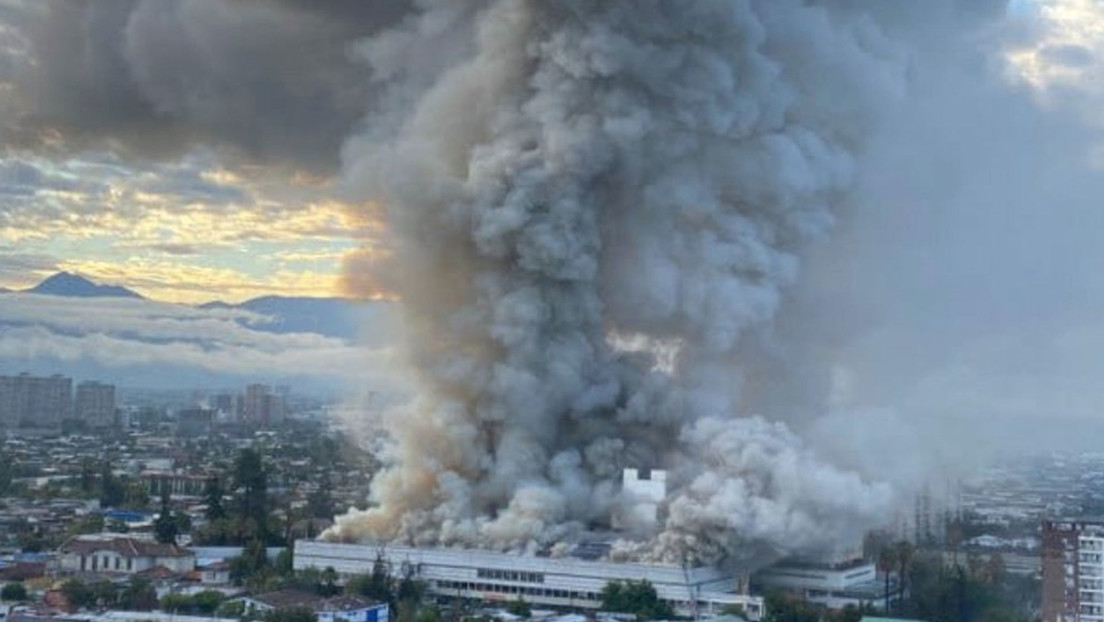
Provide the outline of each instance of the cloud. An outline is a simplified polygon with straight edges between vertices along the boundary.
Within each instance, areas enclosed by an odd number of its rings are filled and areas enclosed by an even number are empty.
[[[85,275],[95,280],[129,287],[150,298],[178,302],[205,302],[216,298],[233,302],[268,294],[326,297],[332,296],[339,291],[339,274],[304,270],[297,271],[281,269],[259,275],[252,275],[233,268],[205,266],[174,259],[163,259],[135,255],[120,261],[88,260],[66,260],[59,262],[63,269]]]
[[[36,276],[56,272],[58,268],[58,262],[56,258],[47,255],[22,253],[9,251],[0,251],[0,283],[10,284],[17,287],[31,285]]]
[[[394,390],[399,381],[390,377],[392,354],[388,348],[370,349],[312,333],[274,334],[251,328],[266,319],[262,316],[238,309],[202,309],[135,299],[73,299],[25,294],[0,295],[0,366],[16,368],[28,365],[52,364],[61,367],[77,364],[90,365],[118,377],[159,374],[164,382],[172,382],[172,370],[190,370],[233,378],[295,378],[334,385],[355,381],[377,385],[382,390]]]
[[[8,75],[0,77],[13,85],[4,101],[7,143],[66,151],[108,146],[138,156],[162,157],[180,153],[197,144],[213,145],[252,160],[320,171],[336,168],[340,144],[364,113],[371,98],[370,74],[346,52],[353,41],[401,18],[410,3],[397,0],[320,2],[251,0],[237,2],[126,0],[112,2],[41,0],[26,7],[7,7],[7,23],[18,25],[3,55]]]

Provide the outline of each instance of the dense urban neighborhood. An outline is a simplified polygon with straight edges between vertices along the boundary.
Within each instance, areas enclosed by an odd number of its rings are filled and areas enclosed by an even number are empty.
[[[601,568],[590,563],[608,550],[608,544],[592,542],[557,562],[553,572],[537,557],[527,567],[509,556],[469,553],[451,562],[446,552],[314,544],[340,513],[367,506],[368,485],[377,465],[369,446],[346,428],[334,405],[257,383],[240,389],[167,396],[135,391],[115,404],[115,387],[94,383],[98,406],[91,420],[56,418],[54,426],[20,425],[25,418],[11,417],[0,448],[0,578],[7,621],[59,620],[118,621],[201,618],[368,622],[481,618],[635,616],[642,619],[715,616],[773,620],[854,620],[877,613],[940,621],[985,611],[991,620],[1031,620],[1043,613],[1048,531],[1055,519],[1099,513],[1104,456],[1054,454],[1000,462],[976,479],[929,485],[886,528],[870,532],[864,542],[832,559],[783,560],[745,576],[723,579],[744,586],[735,591],[710,593],[708,571],[694,603],[677,596],[693,575],[685,569],[666,577],[662,568]],[[0,378],[13,388],[53,382],[22,375]],[[554,573],[565,573],[566,586],[588,584],[580,591],[552,588]],[[656,487],[633,470],[625,486]],[[469,581],[464,564],[473,564]]]

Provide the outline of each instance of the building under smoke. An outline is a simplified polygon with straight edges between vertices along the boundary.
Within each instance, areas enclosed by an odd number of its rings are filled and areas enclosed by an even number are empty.
[[[332,538],[522,552],[579,544],[596,523],[613,520],[633,536],[614,545],[617,553],[637,561],[749,567],[795,553],[820,550],[883,519],[892,500],[889,488],[822,461],[786,424],[766,418],[749,387],[752,376],[786,378],[772,344],[771,326],[797,276],[803,249],[829,229],[855,178],[856,161],[878,119],[901,95],[908,67],[903,51],[861,5],[793,1],[496,0],[485,2],[425,1],[398,27],[373,35],[360,47],[377,81],[382,105],[344,145],[347,188],[385,210],[387,259],[349,275],[351,283],[385,283],[400,299],[418,400],[384,416],[391,442],[381,456],[386,466],[372,481],[373,507],[338,518]],[[619,485],[622,469],[642,465],[667,469],[663,504]]]
[[[343,576],[371,573],[377,564],[383,564],[393,576],[413,576],[423,581],[431,595],[443,598],[470,599],[503,604],[521,599],[533,605],[566,608],[596,609],[601,606],[600,593],[610,581],[646,580],[655,587],[658,597],[668,603],[679,615],[691,617],[712,615],[728,608],[741,607],[750,620],[759,620],[763,613],[763,598],[746,594],[744,578],[733,572],[710,566],[686,566],[658,563],[617,563],[595,558],[609,543],[582,543],[565,555],[557,557],[501,553],[488,550],[424,548],[385,544],[344,544],[302,540],[295,543],[294,565],[296,570],[311,568],[332,568]]]

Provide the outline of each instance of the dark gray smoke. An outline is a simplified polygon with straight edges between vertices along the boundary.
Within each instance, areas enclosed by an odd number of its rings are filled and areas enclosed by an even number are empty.
[[[672,488],[660,525],[619,546],[619,554],[676,561],[738,559],[761,542],[780,552],[828,547],[884,514],[889,491],[817,460],[789,430],[743,409],[746,376],[740,350],[768,329],[798,273],[800,249],[829,230],[856,177],[856,160],[886,109],[904,95],[908,56],[867,13],[791,0],[503,1],[422,3],[420,17],[361,45],[393,106],[346,145],[346,177],[367,196],[383,196],[395,242],[388,279],[399,288],[411,331],[410,356],[424,392],[416,404],[391,416],[391,467],[374,480],[376,508],[340,518],[333,537],[397,538],[422,543],[532,549],[570,540],[608,516],[633,515],[617,486],[623,466],[671,468]],[[424,62],[426,47],[439,54]]]
[[[1065,31],[1049,42],[1035,19],[1010,30],[1000,1],[766,0],[420,0],[414,1],[0,0],[0,117],[5,148],[61,158],[81,149],[108,150],[125,157],[177,157],[197,145],[217,147],[224,157],[333,175],[341,171],[351,198],[386,211],[391,245],[350,259],[347,282],[367,293],[401,293],[410,328],[409,358],[420,389],[418,402],[389,416],[391,467],[375,480],[376,508],[344,518],[333,535],[526,550],[570,541],[586,529],[637,514],[617,488],[622,467],[667,467],[673,488],[657,529],[634,524],[618,554],[663,559],[740,559],[747,551],[817,549],[849,536],[892,506],[888,489],[842,467],[900,482],[928,478],[931,465],[959,464],[981,447],[1039,438],[993,422],[1063,414],[1089,421],[1097,414],[1104,281],[1099,276],[1099,213],[1099,93],[1069,104],[1078,84],[1026,85],[1006,60],[1017,45],[1038,45],[1035,59],[1060,76],[1091,72],[1096,42]],[[1018,6],[1057,7],[1056,0]]]
[[[406,0],[325,1],[293,0],[238,0],[230,3],[196,0],[40,0],[20,9],[9,8],[6,64],[0,78],[14,86],[4,99],[4,138],[8,148],[71,150],[109,148],[138,157],[174,156],[196,144],[217,145],[253,160],[324,172],[335,169],[341,144],[370,106],[369,77],[349,53],[352,42],[400,19],[409,8]]]

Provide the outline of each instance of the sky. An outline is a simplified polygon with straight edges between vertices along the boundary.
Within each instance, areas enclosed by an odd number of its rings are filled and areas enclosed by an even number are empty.
[[[220,299],[233,302],[268,294],[327,296],[344,294],[342,264],[377,254],[386,235],[370,204],[346,198],[340,180],[343,140],[373,108],[372,78],[356,47],[359,40],[395,20],[404,2],[336,2],[323,10],[302,2],[245,3],[235,10],[230,3],[166,2],[160,7],[130,0],[106,3],[0,0],[0,120],[5,146],[0,157],[0,288],[26,288],[59,269],[126,286],[157,300],[191,303]],[[1007,50],[1011,67],[1041,92],[1094,80],[1094,52],[1104,29],[1104,9],[1094,0],[1013,0],[1007,12],[1034,33]]]
[[[238,301],[267,294],[385,296],[391,291],[372,266],[390,250],[386,211],[349,170],[350,141],[385,142],[389,127],[374,121],[379,110],[401,108],[408,95],[380,83],[397,82],[418,90],[417,75],[437,76],[453,59],[442,53],[470,34],[438,25],[437,39],[407,63],[415,78],[402,81],[386,73],[390,58],[410,51],[399,23],[410,8],[405,0],[243,0],[235,3],[205,0],[0,0],[0,288],[26,288],[59,269],[72,271],[168,302]],[[883,136],[858,190],[855,213],[842,215],[820,258],[807,263],[795,299],[832,300],[839,318],[871,317],[871,326],[840,336],[841,320],[824,330],[833,354],[832,400],[843,407],[910,404],[921,410],[1002,409],[1037,413],[1053,404],[1085,417],[1099,404],[1094,374],[1104,368],[1089,347],[1104,335],[1093,313],[1104,301],[1104,282],[1081,268],[1101,260],[1095,235],[1097,181],[1104,158],[1103,86],[1097,78],[1104,53],[1104,4],[1095,0],[1013,0],[1001,18],[974,34],[988,64],[981,80],[947,72],[914,89],[898,127]],[[934,26],[929,40],[926,54],[937,55],[952,27]],[[1033,385],[1021,382],[1029,367],[1045,361]],[[1001,5],[947,0],[923,5]],[[953,339],[932,333],[953,324]],[[1043,344],[1025,353],[1023,343]]]
[[[131,288],[148,297],[171,302],[239,301],[263,295],[328,296],[344,294],[340,276],[343,257],[354,251],[368,255],[378,230],[369,206],[344,200],[335,186],[342,137],[367,110],[368,72],[346,54],[346,46],[390,13],[389,2],[377,2],[372,15],[348,1],[315,10],[302,2],[247,3],[239,10],[230,3],[55,2],[0,0],[0,271],[0,288],[26,288],[59,269]]]

